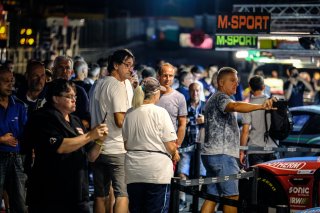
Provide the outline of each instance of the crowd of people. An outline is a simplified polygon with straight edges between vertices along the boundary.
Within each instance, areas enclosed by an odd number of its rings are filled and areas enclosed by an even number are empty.
[[[200,66],[181,66],[177,68],[168,62],[160,61],[156,68],[144,65],[137,66],[133,53],[127,49],[119,49],[107,58],[90,65],[81,57],[58,56],[50,63],[45,64],[35,60],[29,60],[23,79],[14,77],[13,70],[5,64],[0,69],[0,200],[4,198],[6,209],[13,213],[67,212],[86,213],[91,212],[89,202],[89,173],[93,173],[94,196],[93,213],[113,212],[117,213],[168,212],[170,196],[170,180],[175,174],[185,180],[194,176],[194,151],[179,154],[178,148],[191,146],[199,142],[203,143],[201,153],[200,176],[214,177],[239,173],[240,165],[248,164],[252,165],[276,158],[273,153],[249,153],[239,150],[239,145],[268,146],[276,145],[269,139],[264,137],[266,126],[264,110],[274,110],[273,105],[275,98],[269,98],[262,75],[251,76],[249,80],[250,102],[239,100],[244,94],[240,94],[238,73],[234,68],[224,67],[218,70],[215,66],[210,66],[206,69]],[[316,91],[307,81],[300,77],[297,69],[293,67],[289,69],[289,79],[284,84],[284,96],[291,106],[303,105],[303,94],[305,90]],[[229,181],[224,183],[209,185],[207,191],[211,194],[238,200],[238,181]],[[201,212],[215,212],[216,202],[206,200],[201,208]],[[180,193],[180,206],[182,211],[187,205],[185,193]],[[235,112],[243,113],[242,130],[240,130]],[[236,207],[224,206],[224,212],[237,212]]]

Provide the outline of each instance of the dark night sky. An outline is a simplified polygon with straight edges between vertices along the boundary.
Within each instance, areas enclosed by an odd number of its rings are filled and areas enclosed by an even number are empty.
[[[32,10],[38,7],[38,11],[41,13],[42,9],[50,6],[51,10],[69,13],[76,12],[87,13],[102,13],[106,14],[110,17],[116,17],[129,14],[133,17],[150,16],[192,16],[198,14],[214,14],[217,12],[232,12],[232,4],[285,4],[302,3],[306,4],[311,3],[319,3],[319,0],[28,0],[18,0],[23,7],[28,7]],[[32,2],[33,6],[30,6],[30,2]]]

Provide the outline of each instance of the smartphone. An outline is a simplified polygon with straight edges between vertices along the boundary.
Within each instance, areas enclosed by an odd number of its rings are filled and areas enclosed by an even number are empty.
[[[106,121],[107,115],[107,110],[104,117],[104,118],[102,122],[103,125]]]

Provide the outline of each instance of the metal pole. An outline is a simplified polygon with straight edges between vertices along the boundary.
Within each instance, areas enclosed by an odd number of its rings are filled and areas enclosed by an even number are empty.
[[[179,211],[179,196],[178,183],[180,179],[179,177],[173,177],[171,180],[171,186],[170,200],[169,213],[178,213]]]
[[[289,213],[289,209],[287,205],[277,205],[276,208],[276,213]]]
[[[200,166],[201,148],[201,143],[197,142],[196,141],[195,145],[194,160],[194,175],[196,179],[200,178]],[[197,195],[193,195],[192,208],[193,206],[192,211],[193,213],[197,213],[198,211],[199,201],[199,197]],[[194,186],[194,190],[198,191],[200,190],[200,186]]]

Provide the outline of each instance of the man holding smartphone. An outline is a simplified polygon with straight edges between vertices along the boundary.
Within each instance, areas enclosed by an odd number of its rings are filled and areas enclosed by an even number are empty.
[[[91,103],[95,103],[99,105],[90,104],[90,111],[94,119],[92,119],[92,126],[96,123],[105,122],[109,129],[109,134],[103,144],[102,150],[100,155],[93,165],[93,172],[95,196],[94,205],[94,213],[105,213],[107,208],[106,203],[106,198],[109,194],[109,190],[111,183],[114,190],[115,201],[114,212],[119,213],[128,212],[128,196],[125,181],[124,163],[126,150],[124,148],[124,143],[122,135],[122,127],[125,115],[128,109],[131,108],[131,104],[133,95],[133,90],[129,80],[132,74],[132,69],[134,65],[134,56],[128,49],[121,49],[114,52],[108,59],[108,71],[111,75],[101,79],[97,82],[90,98]]]

